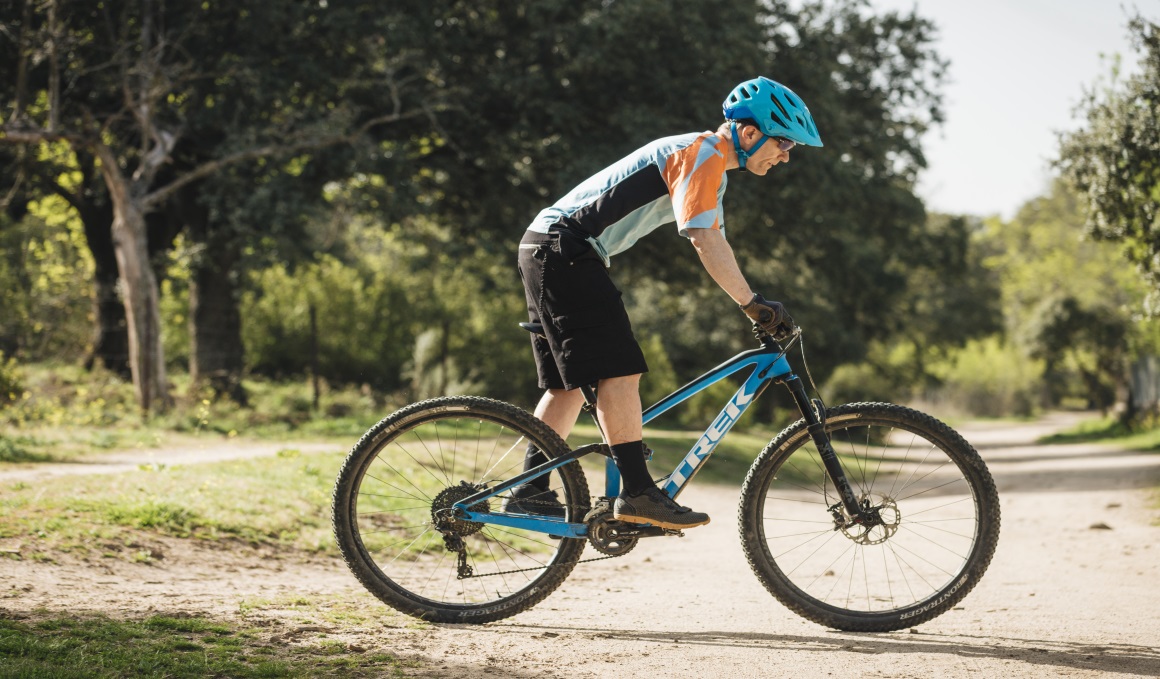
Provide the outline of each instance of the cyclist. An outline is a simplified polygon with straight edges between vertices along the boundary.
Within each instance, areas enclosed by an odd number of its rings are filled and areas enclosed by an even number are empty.
[[[679,505],[658,488],[647,470],[638,379],[648,369],[617,289],[608,275],[610,258],[632,246],[639,238],[667,223],[676,222],[678,233],[689,239],[711,278],[739,305],[743,313],[777,338],[792,330],[792,320],[781,303],[767,300],[748,285],[725,238],[722,204],[729,169],[764,175],[774,166],[788,161],[794,145],[823,146],[813,118],[802,100],[787,87],[762,76],[737,85],[723,103],[724,121],[717,130],[657,139],[588,179],[537,215],[519,244],[519,270],[526,294],[530,322],[543,324],[544,337],[532,335],[540,388],[546,389],[534,413],[566,440],[584,404],[580,386],[597,384],[597,417],[622,478],[623,490],[613,506],[615,519],[679,530],[708,523],[710,516]],[[506,510],[563,517],[564,509],[545,475],[514,489]],[[525,471],[547,460],[542,452],[529,445],[525,460]]]

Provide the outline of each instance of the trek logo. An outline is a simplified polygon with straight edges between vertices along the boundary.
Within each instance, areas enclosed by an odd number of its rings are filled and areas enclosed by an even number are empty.
[[[727,405],[670,477],[667,486],[681,486],[705,458],[709,456],[717,444],[732,427],[756,394],[761,382],[760,380],[748,380]]]

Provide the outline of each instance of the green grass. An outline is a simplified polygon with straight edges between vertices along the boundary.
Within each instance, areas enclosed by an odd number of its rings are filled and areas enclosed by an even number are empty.
[[[334,552],[328,521],[331,489],[344,456],[342,452],[306,455],[287,449],[275,457],[223,463],[168,467],[161,464],[127,473],[57,477],[36,482],[8,484],[0,495],[0,537],[23,543],[22,554],[50,554],[55,551],[89,551],[126,556],[136,553],[130,546],[141,532],[211,541],[236,540],[255,545],[273,545],[313,552]]]
[[[30,451],[27,447],[35,445],[36,441],[28,436],[20,436],[12,438],[0,435],[0,463],[32,463],[52,461],[52,456],[44,453]]]
[[[0,619],[0,678],[31,677],[110,677],[216,677],[247,678],[251,677],[400,676],[406,665],[395,656],[385,652],[357,653],[334,641],[314,640],[291,646],[261,640],[257,631],[203,618],[154,616],[140,621],[116,620],[105,617],[80,618],[60,617],[28,622]]]
[[[1083,422],[1071,429],[1041,438],[1037,443],[1046,444],[1094,443],[1113,443],[1129,449],[1148,451],[1160,450],[1160,428],[1132,428],[1125,425],[1113,416],[1101,419]]]
[[[207,440],[356,440],[366,429],[401,405],[373,392],[355,388],[334,389],[323,387],[318,409],[314,409],[311,388],[306,382],[274,382],[262,379],[248,379],[243,382],[249,396],[249,407],[242,408],[231,401],[192,391],[186,374],[171,374],[175,404],[169,412],[144,417],[137,407],[131,384],[108,372],[83,370],[80,366],[60,364],[21,365],[23,391],[13,403],[0,408],[0,462],[70,461],[106,451],[130,449],[155,449],[203,443]]]

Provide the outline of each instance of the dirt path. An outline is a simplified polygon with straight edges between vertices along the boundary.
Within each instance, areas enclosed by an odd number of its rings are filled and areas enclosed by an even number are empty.
[[[934,677],[1160,676],[1160,517],[1147,490],[1160,485],[1160,456],[1089,445],[1034,446],[1035,437],[1071,424],[1069,416],[1058,415],[1033,424],[970,425],[959,429],[986,457],[999,485],[1003,515],[1002,541],[986,577],[958,608],[914,630],[888,634],[849,634],[831,631],[798,618],[769,596],[746,567],[734,521],[738,489],[694,485],[681,499],[712,514],[713,523],[682,538],[647,541],[623,558],[580,566],[560,590],[536,608],[507,621],[480,626],[416,625],[386,609],[359,587],[339,562],[287,560],[276,554],[205,549],[177,540],[156,541],[166,557],[153,566],[109,561],[52,565],[0,560],[0,609],[23,616],[40,607],[55,611],[91,610],[132,617],[168,611],[234,617],[268,625],[274,643],[291,643],[323,634],[348,641],[358,649],[381,648],[418,661],[417,676],[602,677],[606,676],[751,677]],[[316,623],[293,603],[296,596],[357,613],[345,623]],[[253,609],[239,602],[276,602]]]

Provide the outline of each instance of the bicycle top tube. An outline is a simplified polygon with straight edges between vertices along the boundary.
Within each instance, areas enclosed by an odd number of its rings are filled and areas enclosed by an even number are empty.
[[[758,375],[763,381],[767,379],[777,381],[791,376],[793,371],[782,350],[775,345],[740,353],[698,377],[662,399],[644,411],[642,421],[645,425],[660,415],[721,380],[749,366],[755,366],[752,375]]]
[[[753,368],[745,381],[662,485],[661,489],[673,499],[679,494],[707,460],[715,448],[764,388],[773,381],[780,381],[790,378],[793,373],[783,351],[775,345],[768,345],[763,348],[741,353],[711,370],[664,398],[644,412],[642,422],[646,424],[668,410],[730,375],[747,368]]]

